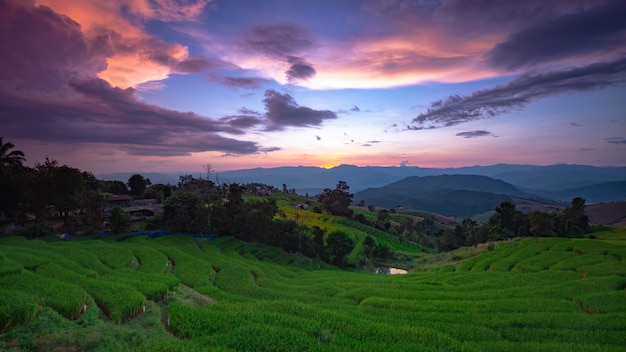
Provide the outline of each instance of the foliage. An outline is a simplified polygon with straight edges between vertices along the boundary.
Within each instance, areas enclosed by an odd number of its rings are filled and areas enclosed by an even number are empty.
[[[151,184],[150,179],[146,178],[139,174],[133,174],[129,179],[127,183],[129,190],[130,195],[136,198],[142,197],[148,188]]]
[[[353,195],[354,194],[348,193],[349,187],[345,181],[339,181],[334,190],[328,189],[324,189],[323,193],[318,196],[318,201],[322,203],[326,211],[334,215],[350,217],[352,215],[352,211],[349,207],[352,201]]]
[[[164,202],[163,225],[166,229],[173,231],[178,231],[190,233],[207,233],[209,230],[209,222],[210,210],[208,205],[201,200],[198,194],[181,190],[175,192]]]
[[[331,263],[340,267],[345,267],[347,263],[347,259],[348,255],[352,250],[356,244],[354,240],[348,236],[345,232],[339,231],[334,231],[329,233],[326,239],[326,244],[329,257]]]
[[[39,223],[34,223],[23,229],[18,233],[20,236],[31,237],[42,237],[49,236],[53,235],[53,231],[51,227],[45,224]]]
[[[124,212],[122,208],[118,206],[114,206],[111,210],[109,217],[109,225],[112,233],[116,234],[128,231],[131,221],[130,216]]]

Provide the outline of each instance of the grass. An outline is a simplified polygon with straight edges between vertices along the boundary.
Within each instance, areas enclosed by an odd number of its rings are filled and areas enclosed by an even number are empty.
[[[465,248],[449,254],[419,253],[419,269],[407,275],[388,276],[346,271],[318,264],[317,269],[313,261],[269,247],[250,244],[230,238],[207,241],[177,235],[154,239],[129,237],[111,241],[29,241],[17,238],[0,238],[0,350],[187,351],[404,351],[408,350],[441,351],[622,351],[626,343],[626,292],[625,233],[620,229],[604,229],[593,239],[552,238],[515,240],[488,246]]]

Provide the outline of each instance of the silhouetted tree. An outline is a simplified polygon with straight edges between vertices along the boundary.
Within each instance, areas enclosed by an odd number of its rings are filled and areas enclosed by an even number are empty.
[[[555,235],[553,217],[549,214],[544,212],[538,211],[531,211],[528,215],[530,226],[529,232],[532,236],[541,237],[549,237]]]
[[[146,190],[151,183],[149,179],[144,177],[139,174],[133,174],[129,179],[127,184],[130,190],[130,194],[135,198],[142,197],[146,191]]]
[[[352,201],[353,195],[354,194],[348,193],[349,187],[345,181],[339,181],[334,190],[329,189],[325,189],[322,194],[318,196],[318,200],[322,203],[325,210],[334,215],[349,217],[352,215],[352,211],[349,207]]]
[[[19,205],[26,201],[26,190],[27,190],[25,174],[27,171],[23,164],[25,162],[24,153],[19,150],[11,150],[15,147],[11,142],[4,143],[2,137],[0,137],[0,215],[3,211],[7,217],[12,221],[16,221],[18,217]]]
[[[562,220],[564,224],[561,235],[564,236],[580,236],[589,232],[590,230],[589,220],[585,212],[585,199],[578,197],[571,200],[571,205],[563,211]]]

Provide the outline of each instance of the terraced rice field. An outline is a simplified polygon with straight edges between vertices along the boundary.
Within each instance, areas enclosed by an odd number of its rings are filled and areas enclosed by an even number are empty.
[[[137,238],[73,241],[29,241],[19,238],[0,238],[0,350],[23,350],[252,351],[623,351],[626,343],[626,247],[613,232],[609,239],[528,239],[499,243],[492,252],[487,250],[456,265],[449,265],[397,276],[386,276],[333,269],[317,261],[271,248],[252,245],[228,238],[210,241],[178,236],[168,236],[155,239]]]

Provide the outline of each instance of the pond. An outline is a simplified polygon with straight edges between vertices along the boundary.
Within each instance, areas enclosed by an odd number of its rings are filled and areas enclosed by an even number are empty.
[[[386,267],[377,267],[375,273],[377,274],[388,275],[407,274],[408,274],[408,271],[403,269],[392,267],[388,267],[384,266]]]

